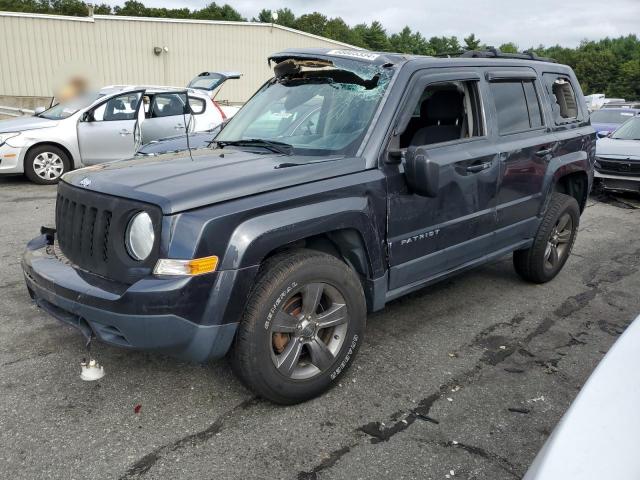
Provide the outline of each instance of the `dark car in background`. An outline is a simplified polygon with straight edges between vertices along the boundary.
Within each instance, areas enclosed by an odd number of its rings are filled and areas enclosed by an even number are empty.
[[[598,137],[604,137],[608,135],[629,119],[640,114],[640,109],[628,108],[602,108],[591,113],[591,123],[598,135]]]

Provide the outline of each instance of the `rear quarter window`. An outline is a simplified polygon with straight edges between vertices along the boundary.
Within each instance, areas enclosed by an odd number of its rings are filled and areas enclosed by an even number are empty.
[[[550,98],[552,111],[554,120],[557,125],[565,124],[579,121],[581,118],[580,110],[574,88],[569,77],[561,74],[545,73],[543,76],[546,88]]]

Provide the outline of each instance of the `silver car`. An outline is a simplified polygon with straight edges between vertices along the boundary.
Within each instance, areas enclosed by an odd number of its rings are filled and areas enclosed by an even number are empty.
[[[615,130],[609,137],[599,139],[596,144],[596,159],[594,177],[603,189],[621,191],[640,192],[640,116],[636,116],[627,121]]]
[[[24,174],[36,184],[55,184],[63,173],[72,169],[132,157],[140,146],[153,140],[186,132],[187,128],[192,132],[212,130],[224,120],[224,114],[205,91],[193,89],[181,89],[162,87],[128,86],[110,86],[57,105],[34,116],[0,121],[0,174]]]

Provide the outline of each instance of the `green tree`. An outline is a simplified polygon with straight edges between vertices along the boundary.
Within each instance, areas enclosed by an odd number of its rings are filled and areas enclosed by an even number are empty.
[[[288,8],[283,8],[276,11],[277,15],[277,19],[275,23],[284,26],[291,28],[295,28],[296,22],[296,17],[292,10]]]
[[[504,43],[502,44],[498,47],[501,52],[506,53],[518,53],[519,51],[518,47],[515,43],[511,42],[507,42],[509,43]]]
[[[464,38],[463,37],[464,44],[464,48],[467,50],[477,50],[480,48],[481,44],[480,40],[476,38],[475,34],[471,33],[470,35]]]
[[[363,39],[368,48],[375,51],[384,51],[389,49],[389,40],[385,30],[380,22],[374,21],[366,30],[363,35]]]
[[[627,99],[640,99],[640,60],[634,59],[623,63],[620,67],[620,74],[618,80],[610,87],[611,96],[621,97]]]
[[[102,3],[103,4],[96,5],[94,11],[95,14],[104,15],[108,15],[112,13],[112,8],[110,5]]]
[[[148,9],[142,3],[135,0],[126,0],[123,6],[114,6],[114,12],[116,15],[129,16],[148,16]]]
[[[430,38],[428,42],[431,49],[435,54],[439,54],[456,53],[460,51],[461,47],[459,42],[456,36],[448,37],[444,36],[440,37],[435,36]]]
[[[257,19],[253,20],[256,21],[264,23],[273,23],[273,15],[271,10],[267,9],[262,9],[259,13]]]
[[[327,17],[323,15],[318,12],[314,12],[310,14],[305,14],[299,17],[298,18],[295,23],[295,28],[305,32],[321,36],[324,34],[325,29],[327,22]]]
[[[214,20],[239,21],[246,21],[246,19],[237,11],[227,4],[220,6],[213,2],[202,9],[194,11],[192,17],[197,19]]]
[[[330,19],[326,22],[324,32],[324,36],[339,41],[352,44],[355,39],[355,37],[351,29],[340,17]]]

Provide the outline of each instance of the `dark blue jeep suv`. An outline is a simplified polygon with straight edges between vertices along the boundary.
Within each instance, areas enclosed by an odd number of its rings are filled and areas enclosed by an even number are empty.
[[[338,381],[364,341],[366,312],[382,309],[388,301],[472,267],[511,253],[517,273],[531,283],[553,280],[568,259],[592,182],[595,140],[579,84],[570,68],[530,54],[502,54],[498,51],[468,52],[457,58],[438,58],[348,50],[309,49],[283,51],[270,57],[275,73],[228,123],[208,147],[91,167],[67,173],[58,186],[55,226],[30,242],[22,260],[28,291],[40,307],[87,335],[114,345],[165,352],[200,363],[230,353],[232,367],[247,386],[268,399],[284,404],[299,402],[319,394]],[[298,117],[300,112],[313,112],[312,121]]]

